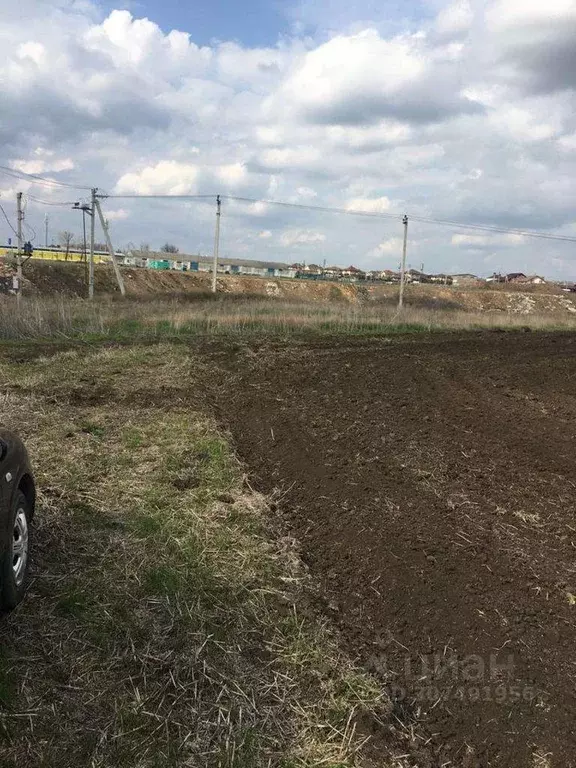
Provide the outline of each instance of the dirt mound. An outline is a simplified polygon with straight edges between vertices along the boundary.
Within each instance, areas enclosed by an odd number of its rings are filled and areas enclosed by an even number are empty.
[[[541,285],[529,286],[530,290],[504,290],[497,288],[477,288],[461,289],[457,287],[425,285],[415,284],[407,287],[407,304],[425,309],[456,309],[479,312],[503,312],[517,314],[527,314],[556,312],[576,314],[576,295],[563,292],[555,285]],[[370,300],[381,303],[394,303],[397,295],[387,286],[376,286],[368,290]]]
[[[395,721],[404,732],[403,750],[420,766],[576,766],[573,636],[576,605],[574,492],[576,396],[576,339],[575,335],[489,334],[353,345],[343,344],[222,350],[217,357],[223,369],[220,413],[262,491],[279,493],[281,507],[326,598],[326,609],[339,624],[352,652],[386,681],[395,702]]]
[[[43,296],[48,296],[57,294],[80,297],[87,296],[87,266],[83,264],[34,260],[25,265],[25,274],[29,281],[31,292]],[[209,285],[191,275],[168,271],[162,272],[133,268],[122,268],[123,275],[127,294],[136,297],[197,294],[209,292]],[[108,265],[95,265],[95,289],[97,294],[120,294],[112,267]]]
[[[406,303],[413,307],[427,309],[502,312],[521,314],[546,313],[576,314],[576,294],[566,294],[553,284],[529,286],[522,290],[503,290],[501,286],[463,289],[448,286],[415,284],[406,287]],[[266,296],[287,301],[363,303],[374,303],[395,306],[398,298],[398,286],[288,279],[272,279],[248,276],[218,275],[218,293],[250,297]],[[127,295],[144,299],[167,296],[185,299],[208,295],[211,290],[211,275],[207,273],[187,273],[122,267]],[[87,273],[85,264],[32,260],[23,267],[27,290],[43,296],[58,294],[84,297],[87,293]],[[117,294],[118,290],[111,265],[95,265],[95,292],[102,294]]]
[[[359,296],[368,296],[367,292],[356,285],[282,279],[271,279],[247,276],[219,275],[217,285],[220,293],[250,296],[266,296],[309,301],[356,301]],[[168,295],[174,297],[194,297],[211,293],[211,274],[202,272],[197,273],[170,271],[157,271],[145,269],[122,267],[127,295],[137,297],[160,297]],[[30,292],[42,295],[62,294],[81,297],[87,295],[87,268],[85,264],[50,261],[32,260],[25,265],[25,274]],[[118,289],[112,268],[108,265],[95,265],[95,289],[98,294],[117,294]]]

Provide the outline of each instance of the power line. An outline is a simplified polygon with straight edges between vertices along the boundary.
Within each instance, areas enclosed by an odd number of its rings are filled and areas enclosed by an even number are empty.
[[[414,221],[458,228],[464,228],[482,231],[502,233],[570,242],[576,242],[576,237],[520,229],[471,224],[439,219],[415,216],[408,217]],[[262,200],[232,196],[221,196],[225,199],[254,203],[259,203],[310,210],[380,218],[391,218],[399,220],[403,219],[403,215],[378,212],[362,211],[347,209],[325,207],[269,200]]]
[[[8,225],[12,231],[18,237],[18,233],[10,221],[10,220],[1,204],[0,206],[0,210],[4,216]]]
[[[217,194],[199,195],[190,195],[186,194],[180,195],[164,195],[160,194],[146,195],[111,195],[101,194],[97,197],[107,199],[185,199],[212,199],[216,200]]]
[[[19,180],[31,180],[36,184],[52,186],[57,186],[78,189],[89,190],[90,187],[68,183],[52,179],[49,179],[39,175],[27,173],[19,170],[0,165],[0,172],[6,175]]]
[[[336,213],[357,216],[365,216],[379,218],[387,218],[391,219],[402,220],[403,216],[399,214],[357,210],[345,208],[328,207],[271,200],[246,198],[235,196],[229,196],[223,195],[222,199],[253,203],[258,203],[308,210],[323,212]]]
[[[409,216],[412,221],[469,229],[496,233],[513,234],[522,236],[556,240],[571,242],[576,242],[576,237],[561,235],[557,235],[546,232],[540,232],[532,230],[525,230],[487,225],[480,225],[464,223],[453,221],[414,216]]]
[[[40,204],[51,206],[61,206],[66,207],[74,205],[75,201],[48,201],[40,199],[28,194],[27,197],[28,199]]]
[[[26,222],[24,222],[24,226],[32,233],[31,241],[33,242],[36,238],[36,232],[34,228],[29,224]]]
[[[576,237],[569,236],[531,230],[476,224],[426,217],[409,215],[409,218],[414,221],[436,225],[496,233],[508,234],[566,242],[576,242]],[[314,205],[228,195],[222,195],[220,199],[254,204],[258,203],[296,209],[382,219],[390,219],[402,221],[404,215],[398,214]],[[110,199],[181,199],[185,200],[216,199],[217,195],[171,195],[167,194],[141,195],[100,195]]]
[[[520,229],[471,224],[439,219],[415,216],[410,216],[410,220],[426,223],[491,232],[511,234],[570,242],[576,242],[576,237]],[[225,199],[254,203],[259,203],[326,212],[340,213],[378,218],[391,218],[399,220],[403,219],[403,215],[380,212],[360,211],[348,209],[333,208],[268,200],[262,200],[232,196],[221,196]]]

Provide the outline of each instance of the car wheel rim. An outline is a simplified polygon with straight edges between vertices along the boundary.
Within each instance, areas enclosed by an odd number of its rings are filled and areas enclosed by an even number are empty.
[[[12,565],[15,583],[18,587],[22,584],[25,575],[28,556],[28,526],[25,510],[20,508],[17,512],[14,524],[12,550]]]

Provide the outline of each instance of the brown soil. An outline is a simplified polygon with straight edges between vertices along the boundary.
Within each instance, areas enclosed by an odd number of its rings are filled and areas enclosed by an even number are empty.
[[[385,681],[395,701],[395,724],[405,737],[400,748],[418,766],[576,766],[576,722],[574,634],[576,623],[576,507],[575,503],[576,337],[571,334],[479,334],[426,337],[375,342],[328,342],[304,345],[216,348],[211,353],[225,373],[217,397],[220,416],[229,429],[260,490],[278,493],[279,505],[325,598],[325,609],[339,625],[351,652]],[[388,752],[396,739],[382,730],[375,734],[374,748]]]

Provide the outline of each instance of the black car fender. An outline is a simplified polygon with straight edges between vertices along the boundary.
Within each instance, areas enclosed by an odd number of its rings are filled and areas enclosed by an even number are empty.
[[[19,490],[23,492],[27,500],[31,519],[34,513],[36,498],[35,484],[29,458],[25,447],[20,438],[8,430],[0,429],[0,528],[5,535],[9,520],[9,511],[12,507],[15,495]],[[6,535],[1,536],[2,543],[6,540]]]

